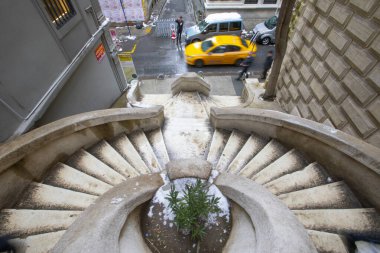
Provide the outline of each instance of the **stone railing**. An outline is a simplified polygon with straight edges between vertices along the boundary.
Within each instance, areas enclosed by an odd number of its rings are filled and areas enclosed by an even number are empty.
[[[173,95],[177,94],[181,91],[196,91],[202,93],[207,96],[209,96],[210,90],[210,84],[208,83],[203,79],[196,73],[192,72],[187,73],[182,75],[174,81],[171,85],[171,90]]]
[[[0,208],[11,205],[13,202],[26,186],[33,180],[40,180],[48,168],[54,164],[65,159],[81,148],[85,148],[94,144],[103,139],[108,139],[124,132],[128,133],[138,129],[149,130],[157,128],[162,126],[164,120],[163,109],[162,105],[157,107],[146,109],[134,108],[112,109],[88,112],[72,116],[50,123],[18,137],[12,141],[5,143],[0,146],[0,183],[1,187],[0,196]]]
[[[312,121],[291,115],[275,111],[247,108],[217,108],[213,107],[210,111],[210,119],[213,127],[231,130],[236,129],[249,133],[254,132],[260,135],[275,138],[286,144],[301,150],[324,166],[332,175],[342,179],[354,190],[364,203],[374,206],[380,210],[380,191],[377,189],[380,184],[380,149],[352,136],[328,126]]]
[[[124,245],[128,245],[128,251],[139,253],[146,253],[150,252],[145,243],[139,225],[141,214],[131,215],[140,206],[152,198],[157,189],[164,184],[161,174],[150,174],[127,179],[126,181],[118,185],[100,197],[95,204],[86,209],[81,215],[69,228],[51,252],[55,253],[68,252],[89,252],[93,253],[114,252],[128,252],[120,246],[122,239]],[[254,236],[247,238],[240,236],[245,231],[240,231],[239,222],[233,225],[235,228],[226,244],[234,244],[234,247],[226,249],[222,252],[260,252],[283,253],[289,252],[306,253],[313,253],[317,252],[310,240],[305,229],[290,210],[279,200],[262,186],[248,179],[235,175],[221,173],[216,178],[214,182],[224,195],[239,205],[247,214],[254,231]],[[126,226],[130,226],[134,236],[130,238],[120,239],[122,231],[127,231]],[[199,178],[196,173],[191,173],[193,177]],[[201,178],[203,174],[202,170],[198,170]],[[114,200],[120,200],[116,203],[110,205]]]

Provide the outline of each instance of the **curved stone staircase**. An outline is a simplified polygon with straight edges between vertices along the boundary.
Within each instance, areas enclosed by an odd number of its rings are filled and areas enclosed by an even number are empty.
[[[77,217],[101,195],[127,178],[162,171],[169,160],[196,157],[202,158],[213,164],[214,169],[246,177],[264,186],[288,206],[307,230],[318,252],[334,252],[338,253],[349,252],[352,241],[362,239],[380,241],[380,217],[375,208],[361,203],[345,182],[328,174],[328,170],[299,150],[274,138],[265,137],[258,133],[231,129],[213,128],[210,124],[208,108],[212,99],[197,92],[181,92],[169,99],[159,98],[165,106],[165,122],[163,126],[152,129],[137,128],[117,134],[111,138],[104,138],[87,147],[83,146],[68,157],[59,161],[45,171],[40,180],[32,180],[13,203],[0,211],[0,236],[7,236],[19,252],[49,252]],[[144,98],[152,103],[153,97],[148,96]],[[241,103],[236,98],[233,103]]]

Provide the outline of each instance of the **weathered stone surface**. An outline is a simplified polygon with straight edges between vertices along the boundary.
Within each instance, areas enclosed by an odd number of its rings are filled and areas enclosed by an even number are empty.
[[[311,98],[312,98],[312,94],[308,87],[303,83],[305,82],[301,82],[298,87],[299,90],[302,97],[306,103],[310,102]]]
[[[329,16],[338,24],[342,26],[345,26],[350,18],[352,14],[352,11],[350,10],[345,6],[336,2],[333,7],[331,11]]]
[[[314,78],[310,84],[310,88],[311,88],[314,94],[318,99],[321,103],[327,99],[327,94],[319,81],[315,78]]]
[[[290,73],[290,77],[292,78],[293,84],[298,85],[299,79],[300,81],[300,76],[298,70],[295,68],[293,68]]]
[[[169,179],[172,180],[182,178],[190,177],[194,177],[204,179],[208,179],[211,173],[212,168],[212,164],[211,163],[199,158],[195,158],[191,159],[183,159],[179,160],[171,161],[166,164],[166,168]]]
[[[351,43],[351,39],[343,33],[338,31],[337,29],[333,28],[330,32],[327,38],[330,43],[336,50],[342,54],[344,53],[344,52],[350,44]]]
[[[370,69],[376,64],[376,59],[367,52],[367,51],[360,47],[355,45],[356,44],[351,44],[347,50],[345,54],[345,59],[349,62],[351,66],[357,70],[361,75],[363,75],[367,74]]]
[[[334,105],[330,100],[326,100],[323,105],[329,117],[332,121],[335,127],[339,129],[342,129],[347,123],[347,121],[345,117],[339,108]]]
[[[150,174],[128,179],[123,183],[115,187],[97,199],[97,201],[91,207],[86,209],[76,221],[70,227],[60,240],[55,246],[51,252],[78,252],[87,253],[119,252],[119,240],[120,232],[124,225],[129,214],[138,206],[150,199],[158,188],[163,184],[163,180],[159,174]]]
[[[347,89],[351,92],[354,97],[356,98],[364,105],[371,101],[376,95],[376,93],[364,82],[362,78],[358,76],[355,72],[351,70],[346,76],[343,80],[343,83]]]
[[[314,41],[313,47],[312,47],[317,54],[321,59],[324,59],[327,55],[329,53],[330,49],[325,41],[318,37],[316,37]]]
[[[301,50],[301,54],[307,63],[311,63],[312,59],[313,61],[314,55],[314,54],[310,48],[306,45],[304,45]]]
[[[319,32],[322,36],[326,35],[329,30],[330,30],[331,26],[332,26],[330,22],[320,15],[319,15],[315,22],[314,27],[315,27],[317,32]]]
[[[320,0],[316,2],[316,6],[322,13],[327,14],[328,14],[331,9],[333,5],[333,1],[331,0]]]
[[[290,213],[289,209],[262,186],[250,180],[235,175],[227,174],[222,174],[217,177],[215,183],[225,196],[231,199],[241,206],[249,215],[255,229],[256,235],[256,240],[258,243],[255,248],[255,252],[271,252],[275,253],[296,252],[303,253],[316,252],[305,231],[301,224],[299,224],[294,215]],[[244,249],[240,252],[246,252]],[[259,219],[256,217],[262,217]]]
[[[316,16],[317,18],[317,13],[315,9],[312,5],[307,5],[304,10],[304,11],[303,15],[306,20],[311,24],[313,24],[313,21],[314,23]]]
[[[311,100],[311,102],[309,104],[310,111],[311,111],[313,115],[316,120],[316,121],[321,122],[325,120],[326,118],[325,113],[324,113],[322,108],[315,100]]]
[[[312,116],[309,109],[307,105],[301,101],[298,101],[297,105],[296,105],[298,109],[301,114],[301,116],[307,119],[311,119],[312,117]]]
[[[298,32],[296,31],[295,31],[293,36],[292,41],[295,47],[299,50],[301,50],[302,47],[304,43],[302,38]]]
[[[207,82],[196,73],[194,72],[190,72],[182,75],[171,84],[171,86],[172,94],[176,94],[180,92],[181,91],[197,91],[204,94],[208,97],[210,90],[210,84]]]
[[[376,53],[379,58],[380,56],[380,36],[376,36],[378,37],[372,42],[371,47],[370,47],[373,52],[375,52],[375,55]],[[379,9],[380,11],[380,8]]]
[[[367,78],[368,81],[377,92],[380,93],[380,63],[378,63],[368,75]]]
[[[368,110],[372,116],[376,119],[379,124],[380,122],[380,100],[378,99],[376,100],[368,106]]]
[[[291,95],[293,100],[296,101],[299,99],[299,94],[296,87],[293,85],[292,84],[289,88],[290,95]]]
[[[305,26],[303,30],[302,35],[305,39],[305,40],[308,44],[310,46],[313,42],[316,35],[315,34],[312,29],[308,26]]]
[[[372,133],[376,131],[376,127],[372,121],[368,118],[364,112],[359,106],[355,104],[355,102],[348,98],[342,103],[342,107],[345,112],[347,116],[351,121],[357,130],[364,138],[368,136]]]
[[[302,62],[301,58],[297,50],[294,49],[290,55],[293,62],[296,67],[299,67]]]
[[[330,52],[327,57],[325,62],[326,62],[333,72],[337,77],[340,81],[343,78],[350,68],[347,63],[344,62],[340,56],[333,51],[330,51]]]
[[[362,11],[362,13],[367,15],[372,11],[373,11],[375,6],[378,1],[376,0],[368,0],[363,2],[362,0],[350,0],[350,4],[354,6],[357,9]]]
[[[337,81],[330,73],[326,79],[324,83],[324,86],[327,90],[330,95],[337,103],[341,103],[346,97],[348,95],[344,88],[342,87],[342,83]]]
[[[305,64],[302,64],[300,68],[300,72],[302,76],[306,83],[308,83],[311,79],[313,76],[311,72],[309,67]]]
[[[323,62],[318,60],[319,59],[315,58],[312,63],[311,66],[313,71],[316,75],[317,78],[321,81],[322,81],[327,77],[328,73],[328,71]]]
[[[349,23],[348,24],[346,29],[350,34],[353,37],[359,42],[365,45],[368,45],[371,40],[372,40],[376,33],[376,26],[372,25],[369,21],[359,17],[360,16],[353,16]]]

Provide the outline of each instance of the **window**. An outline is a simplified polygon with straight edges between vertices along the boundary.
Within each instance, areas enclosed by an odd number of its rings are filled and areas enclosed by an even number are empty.
[[[230,31],[234,31],[241,30],[241,22],[239,21],[235,22],[230,22]]]
[[[71,0],[43,0],[44,6],[49,16],[50,20],[55,26],[58,30],[72,18],[76,15],[76,13],[73,6],[70,1]]]
[[[213,46],[213,44],[211,40],[206,40],[202,42],[201,47],[203,52],[205,52]]]
[[[225,23],[220,23],[219,26],[219,32],[227,32],[228,31],[228,27],[229,23],[227,22]]]
[[[206,29],[207,34],[209,32],[216,32],[217,28],[217,24],[210,24]]]
[[[240,47],[238,46],[232,45],[228,45],[227,48],[226,52],[235,52],[240,51]]]
[[[220,46],[216,47],[216,48],[212,50],[212,53],[224,53],[226,50],[226,46]]]
[[[264,0],[263,3],[266,4],[277,4],[277,0]]]
[[[258,0],[245,0],[245,2],[243,3],[248,4],[258,4]]]

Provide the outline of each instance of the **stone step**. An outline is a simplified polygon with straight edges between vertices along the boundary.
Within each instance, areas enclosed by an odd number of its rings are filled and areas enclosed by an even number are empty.
[[[120,174],[124,176],[126,178],[138,176],[140,173],[125,159],[108,143],[107,143],[104,139],[87,151],[89,152],[105,164],[112,168]]]
[[[158,172],[162,170],[158,160],[145,134],[142,130],[138,130],[128,135],[128,137],[131,142],[139,154],[139,155],[145,163],[151,172]]]
[[[274,194],[277,195],[314,187],[327,183],[329,178],[326,172],[320,164],[316,163],[312,163],[303,169],[283,176],[263,185]]]
[[[228,140],[222,153],[216,166],[216,170],[221,171],[225,171],[236,156],[242,148],[247,141],[248,137],[248,135],[244,133],[237,130],[233,130]]]
[[[19,209],[34,209],[57,210],[82,210],[82,211],[95,201],[97,198],[97,196],[91,195],[84,193],[74,191],[38,183],[31,183],[30,185],[22,195],[18,201],[14,208]]]
[[[237,155],[234,159],[229,166],[227,170],[229,173],[233,173],[235,174],[239,172],[260,150],[268,143],[268,139],[259,136],[255,134],[251,134],[249,138]]]
[[[243,168],[239,173],[241,175],[245,177],[250,178],[270,164],[287,152],[287,148],[277,141],[273,139],[253,158],[252,158],[250,162],[245,166]]]
[[[169,158],[164,140],[162,133],[161,128],[156,129],[145,133],[149,142],[150,143],[155,154],[160,164],[161,168],[165,168],[165,165],[170,161]]]
[[[207,158],[207,161],[216,166],[217,163],[222,153],[231,133],[231,132],[228,131],[223,129],[215,129],[210,146]]]
[[[314,245],[319,253],[351,253],[350,249],[349,244],[346,237],[336,234],[330,233],[311,230],[307,230],[309,236]]]
[[[359,201],[358,201],[353,193],[347,186],[343,181],[333,183],[319,186],[311,188],[283,194],[277,197],[284,202],[288,207],[288,208],[293,210],[296,209],[298,210],[303,209],[339,209],[358,208],[362,207]]]
[[[0,227],[0,236],[20,237],[24,237],[28,236],[65,230],[75,221],[82,212],[82,211],[53,210],[49,210],[11,209],[4,209],[0,211],[0,224],[2,224]]]
[[[118,153],[120,153],[124,158],[126,160],[137,170],[142,174],[147,174],[151,172],[145,163],[142,159],[137,151],[133,145],[125,134],[122,134],[112,141],[110,143]]]
[[[264,184],[275,179],[287,174],[300,170],[305,167],[307,163],[303,156],[299,152],[294,149],[292,149],[278,159],[262,170],[252,177],[254,181],[260,184]]]
[[[198,92],[185,92],[181,91],[178,95],[173,97],[167,104],[164,110],[165,117],[172,118],[180,117],[183,118],[199,118],[208,119],[208,114],[207,116],[206,108],[202,105],[200,96]]]
[[[190,159],[194,157],[202,158],[206,159],[206,153],[209,148],[209,144],[212,138],[213,130],[208,119],[194,118],[165,118],[165,124],[162,131],[169,156],[170,160],[186,159]]]
[[[50,251],[55,245],[63,235],[66,231],[67,230],[63,230],[55,232],[54,232],[35,235],[29,236],[25,238],[17,238],[9,240],[9,243],[13,246],[14,246],[17,253],[43,253],[50,252]]]
[[[126,177],[124,177],[89,153],[82,149],[78,151],[69,158],[66,164],[83,172],[104,182],[112,185],[116,185],[124,181]]]
[[[371,208],[362,209],[330,209],[308,210],[293,210],[293,212],[306,229],[321,231],[338,234],[350,236],[354,237],[355,239],[376,240],[380,240],[380,215],[375,209]]]
[[[50,170],[48,176],[44,179],[43,183],[45,184],[80,192],[86,193],[99,196],[107,191],[112,188],[112,185],[106,183],[84,173],[69,166],[62,163],[58,163]]]

